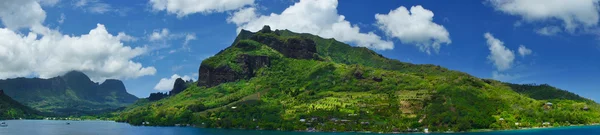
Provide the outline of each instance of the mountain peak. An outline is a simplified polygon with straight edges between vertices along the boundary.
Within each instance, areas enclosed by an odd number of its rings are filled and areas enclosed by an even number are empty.
[[[64,78],[69,79],[82,80],[80,79],[84,80],[88,80],[91,81],[91,80],[87,75],[80,71],[70,71],[68,72],[62,76]]]

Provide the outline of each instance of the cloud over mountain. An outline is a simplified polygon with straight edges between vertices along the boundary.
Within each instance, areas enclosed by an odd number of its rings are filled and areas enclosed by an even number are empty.
[[[351,43],[362,47],[366,47],[379,50],[386,50],[395,48],[393,42],[384,40],[373,32],[361,33],[359,27],[350,23],[349,21],[345,20],[345,16],[339,15],[337,10],[338,4],[338,0],[300,0],[300,1],[289,7],[280,13],[272,13],[268,15],[259,15],[253,7],[242,9],[236,12],[228,18],[228,22],[236,24],[238,26],[238,30],[243,29],[254,31],[260,30],[264,25],[268,25],[274,29],[288,29],[292,31],[304,33],[309,33],[321,36],[327,38],[334,38],[339,41]]]
[[[5,78],[29,76],[38,76],[42,78],[46,78],[58,76],[72,70],[77,70],[86,73],[93,81],[102,81],[108,78],[126,79],[155,74],[157,70],[153,67],[144,67],[141,63],[132,61],[133,59],[145,53],[146,47],[131,47],[123,44],[126,42],[136,39],[122,32],[115,35],[109,33],[104,25],[100,24],[86,34],[78,35],[80,36],[63,34],[56,30],[45,27],[42,23],[47,15],[36,0],[8,0],[0,4],[0,18],[6,28],[0,28],[0,64],[0,78]],[[29,30],[27,34],[23,34],[17,29],[28,28]]]

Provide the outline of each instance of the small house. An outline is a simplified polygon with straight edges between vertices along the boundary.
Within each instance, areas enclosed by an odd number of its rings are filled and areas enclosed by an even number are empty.
[[[302,122],[306,122],[306,119],[301,119],[298,121]]]
[[[552,106],[553,104],[550,102],[548,102],[544,105],[548,106]]]

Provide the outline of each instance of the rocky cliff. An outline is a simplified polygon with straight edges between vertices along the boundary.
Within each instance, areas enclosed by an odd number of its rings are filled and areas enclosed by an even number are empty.
[[[300,37],[288,38],[284,39],[276,38],[276,36],[270,36],[271,34],[278,35],[278,31],[272,31],[269,26],[265,26],[260,32],[254,33],[244,30],[240,34],[236,39],[236,43],[232,46],[246,50],[251,49],[256,49],[257,46],[244,42],[238,42],[245,39],[249,39],[269,47],[286,57],[298,59],[321,60],[317,54],[316,43],[310,39]],[[268,67],[271,61],[271,57],[264,55],[256,55],[241,53],[235,56],[236,58],[232,62],[240,66],[240,70],[236,70],[232,67],[227,65],[223,66],[216,66],[202,63],[199,70],[198,86],[212,87],[223,83],[236,81],[242,79],[248,79],[255,76],[255,71],[263,67]],[[223,53],[221,50],[217,55]]]

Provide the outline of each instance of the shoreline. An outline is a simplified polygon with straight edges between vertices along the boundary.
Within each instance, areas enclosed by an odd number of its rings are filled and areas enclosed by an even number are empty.
[[[524,131],[539,130],[562,129],[574,128],[589,127],[593,127],[595,126],[600,127],[600,123],[587,124],[575,125],[562,126],[550,127],[532,127],[513,129],[473,129],[468,131],[454,132],[455,131],[438,132],[434,131],[426,133],[421,131],[422,132],[384,132],[362,131],[325,131],[311,130],[313,131],[305,130],[270,130],[252,129],[220,128],[205,128],[197,126],[183,126],[185,125],[177,126],[154,126],[134,125],[124,122],[119,122],[112,120],[106,120],[98,119],[94,120],[88,119],[83,120],[63,119],[3,119],[2,121],[26,121],[30,120],[45,121],[101,121],[121,123],[128,124],[132,126],[151,127],[186,127],[204,129],[230,130],[239,130],[262,131],[286,132],[294,132],[317,133],[365,133],[382,134],[380,133],[387,134],[427,134],[432,133],[437,134],[442,133],[446,134],[463,133],[472,133],[495,132],[501,132]]]
[[[469,131],[463,132],[457,132],[460,133],[470,133],[489,132],[502,132],[519,131],[538,130],[558,129],[570,128],[585,127],[596,126],[600,126],[600,123],[595,123],[591,124],[587,124],[573,125],[563,126],[559,126],[553,127],[555,126],[545,127],[530,127],[514,129],[474,129]],[[444,132],[431,132],[434,133],[446,133]]]

